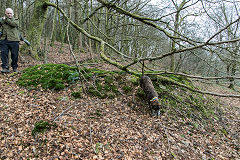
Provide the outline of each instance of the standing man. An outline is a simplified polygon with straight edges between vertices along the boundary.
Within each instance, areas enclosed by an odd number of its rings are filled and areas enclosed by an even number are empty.
[[[5,11],[5,17],[2,17],[0,21],[0,26],[2,30],[2,35],[0,38],[0,46],[2,66],[2,73],[8,73],[10,72],[9,67],[9,59],[8,54],[9,56],[9,49],[11,52],[11,57],[12,63],[11,61],[11,66],[14,72],[17,72],[18,63],[19,47],[19,41],[20,41],[18,28],[19,24],[18,25],[18,20],[14,18],[13,17],[14,14],[12,9],[11,8],[7,8]]]

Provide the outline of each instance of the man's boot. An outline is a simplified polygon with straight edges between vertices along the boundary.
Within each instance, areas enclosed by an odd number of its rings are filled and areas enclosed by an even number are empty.
[[[4,73],[9,73],[11,71],[9,69],[5,68],[3,68],[1,72]]]
[[[19,73],[18,72],[17,68],[13,68],[13,72]]]

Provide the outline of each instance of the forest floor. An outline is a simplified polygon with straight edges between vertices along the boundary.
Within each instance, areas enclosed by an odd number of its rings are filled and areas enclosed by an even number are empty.
[[[224,112],[223,117],[224,123],[216,122],[214,128],[210,131],[200,127],[195,128],[191,125],[188,125],[191,119],[172,119],[164,114],[158,118],[151,117],[147,114],[141,114],[133,110],[128,104],[132,102],[132,97],[128,95],[123,95],[113,99],[100,99],[88,96],[78,99],[71,99],[71,89],[66,89],[58,92],[38,90],[28,90],[17,85],[16,81],[21,74],[8,73],[10,74],[0,74],[0,160],[11,159],[22,160],[31,159],[52,160],[83,159],[90,160],[94,159],[98,160],[105,159],[124,159],[129,160],[134,159],[138,160],[183,159],[231,159],[240,160],[240,99],[226,98],[216,98]],[[66,47],[61,54],[56,47],[50,50],[49,57],[49,63],[63,63],[73,61],[68,57],[71,57]],[[36,136],[32,136],[32,131],[36,122],[41,120],[48,121],[56,121],[56,127]],[[29,66],[42,63],[22,54],[19,66],[20,71]],[[208,90],[220,93],[233,93],[233,91],[227,89],[216,85],[212,86],[207,85]],[[95,65],[100,68],[111,69],[111,65]],[[86,54],[81,54],[80,60],[90,57]]]

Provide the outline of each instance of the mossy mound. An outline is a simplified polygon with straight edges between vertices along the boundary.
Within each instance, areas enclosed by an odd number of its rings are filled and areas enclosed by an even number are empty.
[[[109,71],[92,68],[80,68],[81,77],[77,71],[77,68],[62,64],[45,64],[43,65],[39,65],[25,69],[17,82],[19,85],[27,87],[41,87],[47,89],[59,90],[82,79],[87,80],[84,88],[87,94],[101,98],[114,98],[121,95],[127,95],[132,96],[134,91],[137,91],[135,95],[136,102],[138,107],[133,108],[143,113],[149,113],[149,109],[146,98],[144,99],[145,95],[139,85],[139,77],[133,75],[129,75],[122,71]],[[190,88],[196,88],[189,79],[183,76],[175,75],[169,75],[149,75],[158,94],[162,106],[161,110],[162,114],[166,113],[174,118],[188,118],[194,121],[195,126],[204,119],[213,122],[219,118],[220,111],[213,106],[217,106],[215,100],[207,96],[193,92],[187,89],[177,86],[175,82],[182,84]],[[73,92],[72,95],[75,98],[81,98],[83,91],[81,87],[78,92]],[[129,105],[133,106],[134,102],[130,102]]]
[[[131,92],[134,87],[134,83],[131,83],[131,81],[127,79],[127,76],[125,72],[119,71],[107,71],[93,68],[93,69],[88,68],[84,68],[80,71],[84,74],[83,75],[91,84],[88,88],[87,90],[89,95],[95,96],[101,98],[113,98],[121,94],[127,94]]]
[[[127,77],[125,72],[121,71],[107,71],[94,68],[80,68],[80,73],[81,71],[80,77],[76,67],[72,67],[64,64],[41,64],[43,65],[38,65],[24,69],[20,77],[17,82],[18,85],[26,87],[33,89],[39,88],[55,90],[59,90],[63,89],[68,86],[75,83],[80,80],[87,80],[86,86],[86,90],[88,94],[102,98],[113,98],[123,93],[126,94],[130,93],[134,87],[132,87],[138,85],[138,77],[133,76]],[[78,91],[74,91],[71,95],[75,98],[81,98],[83,90],[81,89]]]
[[[219,119],[220,110],[215,107],[217,102],[213,98],[197,93],[191,91],[185,88],[180,87],[176,85],[173,81],[186,86],[190,88],[197,89],[190,80],[184,76],[171,74],[165,74],[160,76],[158,75],[149,75],[152,81],[156,91],[158,91],[159,99],[162,105],[161,112],[173,117],[174,118],[188,118],[192,120],[192,125],[196,127],[203,122],[207,123],[212,122]],[[143,113],[149,114],[149,108],[147,104],[147,100],[144,99],[145,95],[142,90],[139,86],[139,77],[133,75],[129,75],[124,72],[118,71],[120,72],[114,71],[116,72],[93,69],[87,69],[85,68],[83,73],[86,78],[90,81],[92,81],[94,85],[90,86],[88,90],[88,94],[102,98],[113,98],[122,94],[123,93],[132,96],[134,91],[136,91],[136,101],[138,108],[134,108]]]
[[[79,75],[76,67],[72,67],[64,64],[41,64],[43,65],[38,65],[31,67],[25,69],[20,77],[17,82],[18,85],[31,88],[37,88],[41,87],[45,89],[60,90],[66,87],[66,85],[73,83],[79,80]]]

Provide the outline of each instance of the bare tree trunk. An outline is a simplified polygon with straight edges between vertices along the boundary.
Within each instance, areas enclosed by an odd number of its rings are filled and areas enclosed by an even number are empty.
[[[55,29],[56,25],[57,15],[57,9],[54,8],[54,12],[52,26],[52,31],[50,36],[50,40],[51,40],[50,46],[54,46],[55,41],[56,37],[55,33],[56,33]]]
[[[33,16],[32,18],[29,26],[30,26],[27,32],[27,34],[28,38],[31,43],[32,49],[31,47],[31,52],[34,58],[35,57],[37,59],[39,58],[38,53],[38,49],[39,51],[40,45],[41,37],[44,25],[46,20],[47,10],[47,6],[44,5],[45,2],[49,2],[49,0],[36,0],[34,4],[34,11]]]
[[[233,89],[234,89],[234,78],[232,78],[233,77],[236,75],[236,63],[232,63],[234,64],[230,64],[227,68],[227,69],[229,76],[231,76],[231,78],[230,77],[229,79],[230,84],[229,84],[228,88]]]
[[[184,6],[187,2],[184,0],[182,0],[181,4],[178,6],[176,2],[172,1],[173,5],[174,4],[176,9],[176,13],[174,23],[174,37],[179,37],[178,33],[179,31],[179,27],[181,23],[180,18],[180,13]],[[175,54],[174,54],[170,56],[171,62],[170,66],[170,70],[171,72],[175,72],[176,66],[176,59]],[[176,40],[174,40],[176,39],[172,40],[171,47],[171,51],[175,51],[176,49]]]

